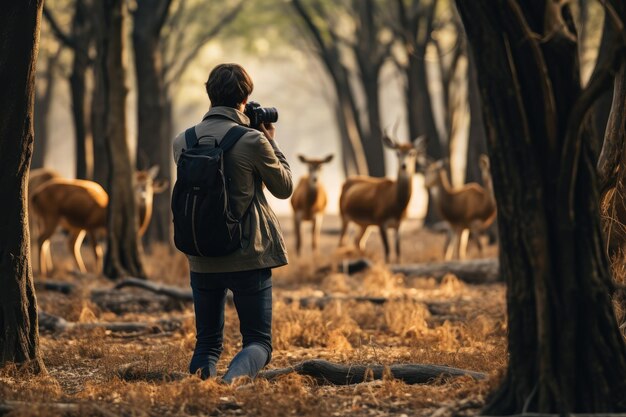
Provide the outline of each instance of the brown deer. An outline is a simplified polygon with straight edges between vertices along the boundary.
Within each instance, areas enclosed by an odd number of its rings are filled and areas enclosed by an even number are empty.
[[[98,238],[106,228],[107,212],[109,197],[105,190],[96,182],[84,180],[57,178],[53,178],[43,184],[33,191],[31,198],[31,204],[34,210],[43,221],[43,228],[38,238],[40,274],[47,276],[49,272],[46,258],[50,256],[50,238],[60,224],[69,230],[68,246],[79,271],[85,273],[86,269],[80,252],[80,248],[85,235],[89,235],[97,266],[97,270],[101,270],[102,250],[98,242]],[[154,181],[159,168],[155,166],[146,171],[136,171],[135,176],[135,194],[137,202],[139,217],[139,235],[143,236],[149,223],[152,212],[153,194],[164,191],[167,187],[167,181]]]
[[[333,158],[332,154],[323,159],[311,159],[307,158],[302,155],[298,155],[299,160],[308,166],[308,175],[303,176],[295,189],[291,198],[291,204],[294,211],[294,231],[296,239],[296,252],[300,256],[302,238],[301,235],[301,225],[303,221],[311,221],[312,225],[312,246],[313,252],[317,252],[317,246],[320,233],[323,214],[327,205],[327,195],[325,189],[319,179],[320,172],[323,165],[329,163]]]
[[[421,167],[425,164],[426,156],[426,142],[425,137],[418,137],[413,144],[399,144],[384,133],[382,142],[389,148],[395,150],[398,160],[398,172],[395,180],[362,176],[349,177],[343,185],[340,200],[340,210],[342,222],[342,227],[339,245],[343,247],[345,236],[349,223],[353,222],[360,226],[360,230],[357,234],[354,242],[359,250],[363,250],[364,238],[369,226],[378,226],[385,251],[385,261],[389,261],[389,246],[386,232],[390,228],[395,230],[395,243],[396,261],[400,260],[400,234],[399,229],[401,222],[406,216],[407,207],[412,193],[412,181],[417,161]]]
[[[496,215],[496,208],[495,201],[490,191],[476,183],[468,183],[457,189],[452,189],[446,170],[446,161],[441,160],[430,164],[426,172],[425,185],[429,190],[441,215],[450,225],[453,235],[446,243],[444,249],[446,261],[452,259],[456,253],[458,257],[462,259],[466,257],[469,235],[472,230],[483,230],[493,223]],[[478,240],[479,249],[483,248]]]

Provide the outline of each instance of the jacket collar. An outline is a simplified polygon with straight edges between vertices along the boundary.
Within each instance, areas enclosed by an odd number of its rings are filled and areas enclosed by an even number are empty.
[[[204,115],[202,121],[210,117],[217,116],[224,117],[229,119],[241,125],[249,126],[250,122],[249,118],[244,114],[238,110],[231,107],[223,106],[218,106],[214,107],[211,107],[209,111]]]

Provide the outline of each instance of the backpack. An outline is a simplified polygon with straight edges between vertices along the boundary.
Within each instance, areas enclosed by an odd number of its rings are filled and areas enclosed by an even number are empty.
[[[237,124],[229,129],[219,145],[200,145],[194,127],[185,130],[186,146],[178,160],[177,173],[177,180],[174,186],[171,205],[173,216],[175,246],[185,254],[204,257],[217,257],[229,254],[241,247],[242,235],[242,223],[232,213],[229,200],[227,179],[224,173],[224,156],[249,129]]]

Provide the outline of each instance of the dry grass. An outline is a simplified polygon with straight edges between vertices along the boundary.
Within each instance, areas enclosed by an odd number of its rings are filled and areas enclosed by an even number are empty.
[[[377,265],[369,271],[351,276],[335,272],[321,274],[316,272],[318,267],[341,259],[346,254],[335,251],[337,235],[323,234],[321,255],[293,259],[290,265],[275,271],[273,336],[275,349],[270,367],[285,367],[306,359],[319,358],[349,364],[434,363],[484,372],[491,376],[485,381],[476,381],[468,377],[434,382],[426,385],[410,385],[391,379],[343,387],[319,385],[307,378],[292,374],[272,382],[261,380],[238,386],[224,386],[215,381],[202,381],[192,376],[176,382],[144,380],[129,382],[119,379],[118,370],[124,364],[137,362],[148,376],[152,371],[185,372],[193,349],[195,332],[191,305],[179,311],[155,314],[142,312],[118,316],[98,308],[88,297],[90,289],[111,286],[104,278],[74,278],[60,267],[59,278],[80,282],[82,290],[71,296],[42,292],[38,296],[41,309],[73,321],[150,321],[170,317],[180,317],[183,324],[178,330],[154,334],[114,334],[103,330],[81,331],[41,335],[41,347],[48,375],[34,375],[14,367],[7,367],[0,372],[0,398],[25,402],[12,413],[17,416],[58,415],[63,413],[48,406],[50,402],[82,403],[80,415],[104,415],[107,411],[118,415],[149,416],[242,415],[269,416],[290,416],[347,415],[352,416],[429,415],[441,406],[458,404],[469,397],[473,401],[464,413],[475,413],[498,380],[506,362],[506,326],[503,286],[499,284],[482,286],[467,285],[450,275],[440,283],[428,278],[411,279],[390,273],[383,265]],[[184,257],[165,248],[154,248],[146,257],[146,266],[152,279],[183,286],[188,285],[187,268]],[[404,232],[403,243],[409,262],[439,258],[444,237],[421,231],[414,234]],[[382,305],[351,301],[335,301],[321,308],[302,308],[296,303],[286,303],[285,298],[313,295],[361,295],[390,297],[394,299]],[[237,317],[233,307],[227,304],[224,354],[217,370],[222,375],[228,362],[240,347]],[[366,249],[379,259],[379,237],[373,234]],[[419,246],[421,253],[410,252]],[[293,244],[288,231],[288,243]],[[60,262],[66,268],[68,260]]]

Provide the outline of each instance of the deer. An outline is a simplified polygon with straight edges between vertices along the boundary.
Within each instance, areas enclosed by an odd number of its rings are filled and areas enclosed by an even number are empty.
[[[332,161],[333,155],[331,154],[322,159],[310,159],[302,155],[298,155],[299,160],[308,166],[308,175],[303,176],[295,189],[291,198],[291,203],[294,213],[294,229],[296,240],[296,252],[299,257],[302,243],[301,226],[303,221],[310,221],[312,225],[312,249],[314,253],[317,253],[318,242],[320,234],[323,215],[327,205],[327,195],[325,189],[319,180],[319,176],[323,165]]]
[[[49,271],[46,259],[51,259],[50,248],[50,238],[56,230],[58,226],[62,225],[69,230],[68,246],[78,270],[83,274],[87,271],[80,252],[81,245],[85,235],[89,236],[96,263],[97,270],[101,270],[103,254],[98,238],[106,231],[109,196],[102,186],[95,182],[87,180],[58,178],[54,178],[41,185],[33,191],[31,198],[31,204],[35,212],[42,220],[43,227],[38,239],[40,273],[48,277]],[[139,217],[138,236],[143,236],[149,224],[152,213],[153,194],[162,192],[167,189],[168,181],[155,181],[159,169],[157,165],[146,171],[136,171],[135,176],[135,195]]]
[[[471,231],[484,230],[492,224],[496,216],[496,205],[492,192],[476,183],[468,183],[459,188],[453,189],[450,183],[446,170],[447,160],[440,160],[430,164],[426,170],[425,185],[429,190],[437,208],[441,215],[449,224],[453,234],[452,238],[447,240],[444,246],[445,260],[451,260],[455,254],[461,259],[466,259],[468,241]],[[482,250],[482,246],[476,234],[476,240],[480,250]],[[490,188],[491,176],[486,184]],[[485,167],[483,159],[481,170]]]
[[[370,176],[353,176],[348,178],[343,185],[340,198],[340,211],[342,226],[339,243],[340,247],[344,246],[345,237],[350,221],[360,226],[360,230],[355,237],[354,243],[359,251],[363,251],[366,232],[370,226],[377,226],[380,232],[385,254],[385,262],[389,262],[389,244],[387,234],[388,229],[395,229],[395,248],[396,260],[400,261],[400,233],[399,229],[402,221],[406,216],[407,209],[412,193],[412,181],[417,162],[421,167],[426,163],[426,136],[420,136],[411,144],[399,143],[384,132],[382,139],[385,146],[395,151],[398,161],[398,171],[395,179],[368,177]]]

